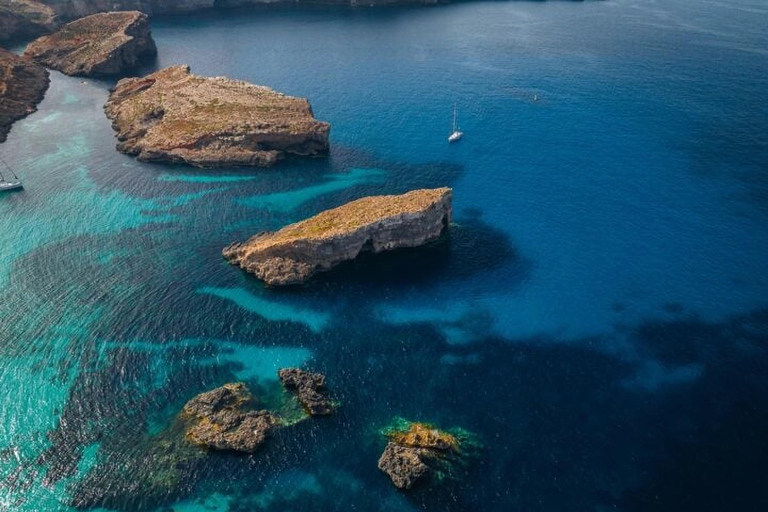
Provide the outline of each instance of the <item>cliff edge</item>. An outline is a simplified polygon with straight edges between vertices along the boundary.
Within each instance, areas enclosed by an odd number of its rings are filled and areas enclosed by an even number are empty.
[[[25,55],[46,66],[73,76],[103,76],[119,74],[136,66],[141,59],[155,57],[157,50],[151,34],[147,15],[137,11],[126,11],[96,14],[79,19],[66,25],[54,34],[38,38],[27,47]]]
[[[4,142],[13,122],[27,116],[36,110],[36,106],[43,98],[49,84],[49,74],[44,68],[26,59],[0,48],[0,142]]]

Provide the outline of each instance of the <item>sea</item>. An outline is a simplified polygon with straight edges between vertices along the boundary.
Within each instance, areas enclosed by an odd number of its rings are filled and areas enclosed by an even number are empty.
[[[151,20],[159,56],[136,74],[187,63],[195,74],[237,78],[309,99],[316,117],[332,124],[329,157],[288,160],[273,168],[198,168],[142,163],[119,152],[103,107],[114,80],[71,78],[56,72],[38,112],[15,124],[0,154],[24,182],[24,191],[0,197],[0,511],[128,511],[186,512],[297,511],[762,511],[768,509],[768,22],[765,0],[607,0],[578,2],[468,2],[432,7],[353,8],[294,6],[217,10]],[[222,247],[364,196],[443,186],[453,187],[453,222],[446,237],[426,247],[361,257],[296,288],[272,289],[222,259]],[[228,382],[245,382],[262,404],[279,403],[278,368],[295,366],[323,373],[338,410],[279,431],[254,455],[202,451],[185,443],[176,417],[187,399]],[[402,418],[471,433],[477,449],[442,479],[403,493],[376,466],[386,441],[382,431]],[[464,139],[448,145],[454,103]]]

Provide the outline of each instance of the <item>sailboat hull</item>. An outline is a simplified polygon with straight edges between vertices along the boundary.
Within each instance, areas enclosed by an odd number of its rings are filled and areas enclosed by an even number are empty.
[[[0,192],[19,190],[23,189],[22,183],[18,182],[0,182]]]
[[[448,137],[448,142],[451,143],[459,141],[463,135],[463,133],[458,131],[453,133]]]

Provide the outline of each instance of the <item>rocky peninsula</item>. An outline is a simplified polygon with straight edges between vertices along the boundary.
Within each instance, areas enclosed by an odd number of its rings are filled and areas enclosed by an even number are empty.
[[[137,11],[126,11],[96,14],[79,19],[66,25],[52,35],[40,37],[26,48],[25,55],[46,66],[73,76],[104,76],[120,74],[138,65],[142,59],[154,57],[157,52],[155,44],[151,36],[147,15]]]
[[[393,427],[385,429],[384,433],[388,440],[387,445],[378,462],[379,469],[386,473],[397,488],[406,490],[421,482],[425,482],[434,478],[441,479],[450,475],[454,467],[461,462],[463,443],[459,436],[425,423],[411,422],[398,418]]]
[[[239,266],[269,284],[277,286],[303,283],[317,272],[326,271],[343,262],[354,259],[363,251],[379,252],[402,248],[416,247],[437,239],[447,229],[452,217],[452,192],[450,188],[415,190],[402,195],[374,196],[359,199],[283,228],[276,232],[261,233],[242,243],[234,243],[223,250],[224,257],[231,263]]]
[[[105,111],[117,133],[119,151],[136,156],[143,161],[154,162],[183,163],[199,167],[222,166],[271,166],[287,154],[308,156],[328,154],[330,124],[315,120],[309,101],[276,92],[269,88],[222,77],[202,77],[191,74],[189,66],[173,66],[141,78],[131,78],[120,80],[110,94]]]
[[[47,71],[42,67],[26,59],[0,48],[0,142],[4,142],[13,122],[27,116],[36,110],[36,106],[43,98],[49,84],[49,76]]]
[[[311,416],[326,415],[330,414],[334,410],[328,398],[325,383],[325,376],[318,373],[312,373],[301,370],[297,368],[286,368],[278,371],[278,376],[284,387],[289,391],[295,394],[305,411]]]
[[[266,410],[248,410],[254,399],[243,383],[231,383],[199,395],[188,401],[182,412],[193,420],[186,433],[187,439],[194,444],[221,450],[228,450],[252,453],[256,451],[266,439],[270,431],[280,423],[280,419]]]

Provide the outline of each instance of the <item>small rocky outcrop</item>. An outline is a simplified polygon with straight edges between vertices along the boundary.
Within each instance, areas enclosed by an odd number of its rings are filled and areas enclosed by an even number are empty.
[[[268,88],[222,77],[211,78],[192,75],[188,66],[173,66],[141,78],[121,79],[111,93],[104,109],[117,133],[119,151],[136,156],[142,161],[184,163],[200,167],[238,165],[271,166],[287,154],[307,156],[327,154],[330,124],[315,120],[308,100],[285,95]]]
[[[231,263],[237,265],[271,285],[289,285],[303,283],[317,272],[328,270],[342,262],[354,259],[363,251],[381,252],[401,248],[417,247],[438,238],[450,223],[452,214],[451,200],[452,192],[450,188],[416,190],[400,195],[366,197],[326,211],[308,219],[285,227],[276,232],[263,232],[242,243],[234,243],[223,250],[223,256]]]
[[[278,376],[284,387],[288,390],[295,394],[305,411],[311,416],[328,415],[334,410],[328,398],[325,384],[325,376],[318,373],[312,373],[301,370],[297,368],[287,368],[278,370]]]
[[[425,482],[431,479],[440,479],[451,476],[455,469],[463,465],[462,457],[467,455],[465,448],[472,448],[468,435],[450,433],[425,423],[410,422],[397,418],[394,427],[385,429],[384,433],[389,441],[378,462],[378,468],[388,475],[398,489],[409,489],[418,483]]]
[[[12,125],[15,121],[23,118],[35,111],[37,105],[43,98],[49,84],[49,76],[47,71],[42,67],[26,59],[0,48],[0,142],[5,141]]]
[[[183,410],[185,414],[192,418],[192,425],[186,430],[186,437],[192,443],[220,450],[230,450],[251,453],[255,452],[266,439],[270,431],[280,424],[280,419],[266,410],[257,411],[246,409],[254,400],[243,383],[231,383],[199,395],[187,402]]]
[[[96,14],[79,19],[66,25],[54,34],[38,38],[27,47],[25,55],[46,66],[73,76],[104,76],[120,74],[137,66],[142,59],[154,57],[157,51],[151,35],[147,15],[137,11]]]

